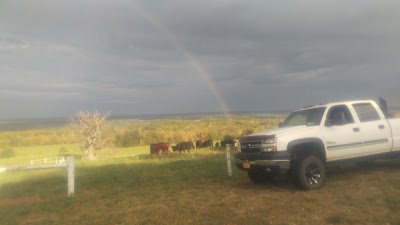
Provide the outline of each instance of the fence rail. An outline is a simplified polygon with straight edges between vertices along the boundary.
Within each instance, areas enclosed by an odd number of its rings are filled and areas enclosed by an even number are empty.
[[[36,165],[32,165],[24,167],[1,168],[0,167],[0,172],[13,172],[22,171],[37,170],[46,169],[63,168],[67,168],[68,172],[68,197],[70,197],[74,196],[75,183],[74,168],[74,157],[67,157],[67,161],[65,163],[59,164]]]
[[[31,165],[38,164],[36,163],[45,164],[62,164],[66,162],[65,157],[48,157],[41,159],[31,160]]]

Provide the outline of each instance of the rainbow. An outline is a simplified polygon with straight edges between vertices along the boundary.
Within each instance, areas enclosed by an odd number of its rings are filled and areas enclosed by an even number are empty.
[[[191,64],[208,86],[210,90],[213,94],[218,102],[223,112],[227,116],[231,116],[231,111],[223,96],[216,86],[214,81],[204,65],[192,54],[188,51],[186,47],[180,42],[176,35],[172,33],[168,27],[147,10],[134,0],[133,1],[134,7],[141,15],[144,18],[166,36],[167,38],[184,57]]]

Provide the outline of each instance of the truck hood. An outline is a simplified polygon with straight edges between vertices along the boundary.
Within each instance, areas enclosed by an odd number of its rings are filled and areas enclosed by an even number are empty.
[[[303,126],[286,127],[278,128],[270,130],[268,130],[252,134],[248,135],[249,136],[277,136],[284,135],[296,132],[301,132],[301,131],[309,129],[309,127],[302,125]]]

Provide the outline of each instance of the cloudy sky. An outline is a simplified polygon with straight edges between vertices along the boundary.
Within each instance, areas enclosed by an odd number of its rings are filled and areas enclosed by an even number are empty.
[[[70,116],[80,110],[96,109],[102,111],[111,111],[115,115],[203,112],[253,111],[268,111],[294,109],[310,104],[352,99],[376,99],[381,96],[387,99],[390,105],[400,107],[400,0],[258,0],[47,0],[0,0],[0,118]]]

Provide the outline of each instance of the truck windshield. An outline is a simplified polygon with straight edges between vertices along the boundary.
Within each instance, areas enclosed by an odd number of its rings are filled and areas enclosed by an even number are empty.
[[[317,107],[319,108],[315,108],[297,111],[296,112],[292,112],[284,121],[280,127],[284,127],[299,126],[303,125],[310,126],[315,126],[320,125],[322,117],[326,108],[327,107]]]

